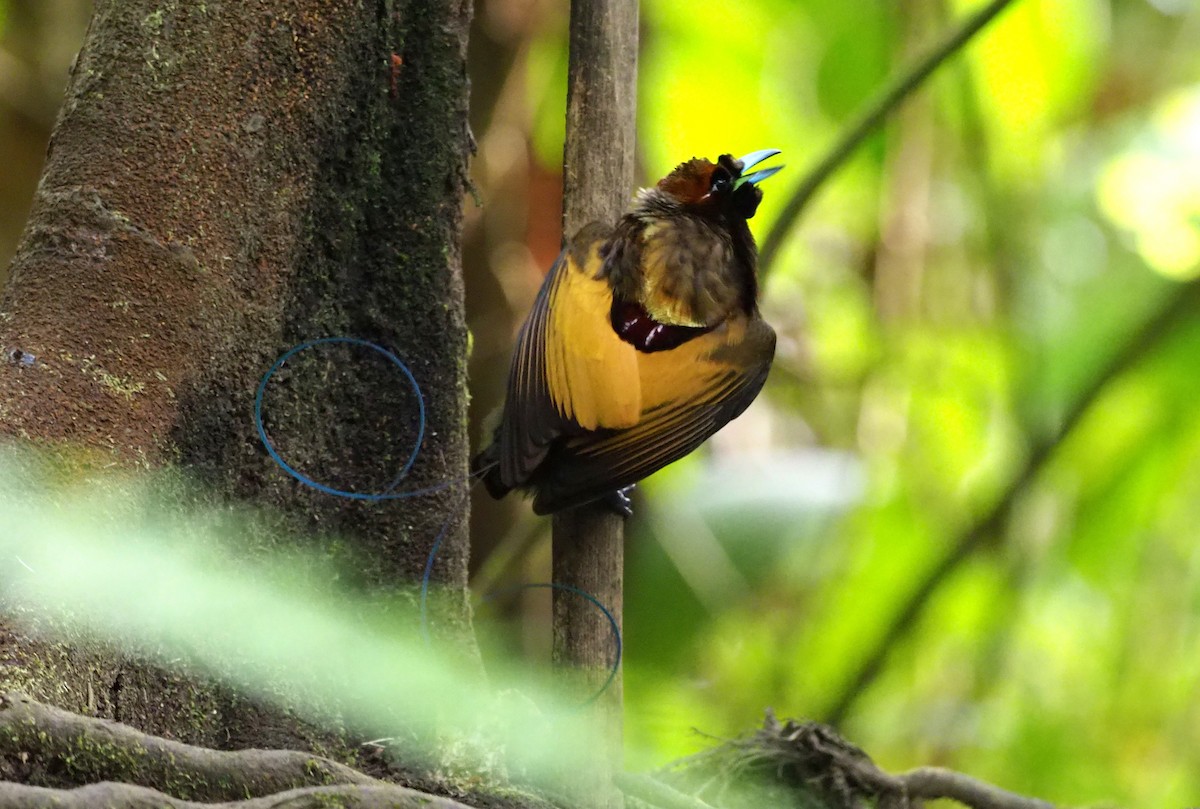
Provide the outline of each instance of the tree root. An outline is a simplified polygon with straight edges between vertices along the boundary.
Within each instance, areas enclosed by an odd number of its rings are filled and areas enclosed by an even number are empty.
[[[248,750],[224,753],[151,736],[119,723],[76,715],[17,694],[0,695],[0,809],[68,809],[100,806],[112,809],[321,809],[348,807],[363,809],[471,809],[464,803],[378,779],[328,759],[296,751]],[[661,778],[631,775],[618,776],[620,788],[639,805],[669,809],[710,809],[714,806],[792,806],[828,809],[918,809],[926,799],[949,798],[974,809],[1054,809],[1051,803],[1018,795],[950,770],[926,766],[896,775],[880,770],[867,755],[823,724],[779,721],[769,712],[763,727],[752,736],[728,742],[673,765]],[[547,805],[535,798],[515,805]],[[764,787],[773,797],[764,801]]]
[[[340,809],[470,809],[465,804],[387,783],[372,785],[361,784],[302,788],[240,801],[203,803],[178,799],[153,789],[129,784],[105,782],[66,790],[0,782],[0,807],[7,809],[93,809],[98,806],[107,809],[329,809],[334,806]]]
[[[422,807],[438,809],[466,809],[464,804],[379,780],[334,761],[298,751],[248,750],[232,752],[215,751],[151,736],[119,723],[80,716],[36,702],[20,694],[0,695],[0,777],[9,783],[0,783],[0,807],[179,807],[216,806],[255,809],[259,807]]]

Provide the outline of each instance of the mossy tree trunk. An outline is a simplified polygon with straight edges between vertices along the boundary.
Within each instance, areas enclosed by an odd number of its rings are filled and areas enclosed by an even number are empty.
[[[467,158],[465,47],[471,6],[467,0],[205,0],[96,0],[93,20],[72,74],[37,195],[0,304],[0,431],[88,468],[184,466],[217,495],[264,505],[328,554],[347,547],[363,588],[385,593],[418,580],[433,539],[449,513],[458,512],[434,567],[434,579],[463,594],[442,628],[467,644],[466,539],[462,488],[399,503],[359,502],[322,494],[297,483],[272,462],[257,439],[252,416],[256,388],[266,368],[291,346],[316,337],[351,336],[387,345],[406,361],[423,391],[427,418],[424,447],[402,489],[466,476],[465,331],[458,250]],[[316,347],[296,356],[265,391],[264,425],[289,463],[336,489],[382,491],[405,465],[419,430],[414,397],[398,369],[368,350],[340,345]],[[0,690],[17,689],[75,712],[113,718],[174,739],[213,746],[297,747],[313,742],[301,724],[262,708],[238,704],[219,689],[119,659],[108,650],[30,637],[0,622]]]

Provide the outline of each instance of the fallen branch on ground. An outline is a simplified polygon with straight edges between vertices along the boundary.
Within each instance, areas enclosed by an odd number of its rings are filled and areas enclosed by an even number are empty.
[[[860,809],[868,804],[882,809],[918,809],[925,800],[950,799],[974,809],[1055,809],[1052,803],[1010,792],[960,773],[937,767],[923,767],[899,774],[890,774],[877,767],[867,754],[823,724],[790,720],[781,724],[769,710],[763,728],[748,738],[734,740],[671,765],[666,777],[702,786],[696,792],[699,797],[710,791],[737,794],[734,782],[767,781],[802,791],[806,800],[798,801],[799,805],[811,805],[814,799],[830,809]]]

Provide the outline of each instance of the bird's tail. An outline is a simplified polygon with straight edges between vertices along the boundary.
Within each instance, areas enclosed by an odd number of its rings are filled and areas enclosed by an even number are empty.
[[[490,495],[496,499],[500,499],[511,491],[511,487],[503,482],[500,470],[499,445],[498,441],[493,441],[490,445],[475,456],[471,463],[471,472],[472,476],[480,475]]]

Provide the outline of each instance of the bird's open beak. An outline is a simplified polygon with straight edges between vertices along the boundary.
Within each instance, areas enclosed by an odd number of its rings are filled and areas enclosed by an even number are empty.
[[[735,188],[745,183],[756,184],[772,176],[783,168],[783,165],[770,167],[751,173],[747,173],[752,167],[772,157],[781,153],[779,149],[764,149],[749,153],[739,159],[743,166],[741,176],[735,181]]]

